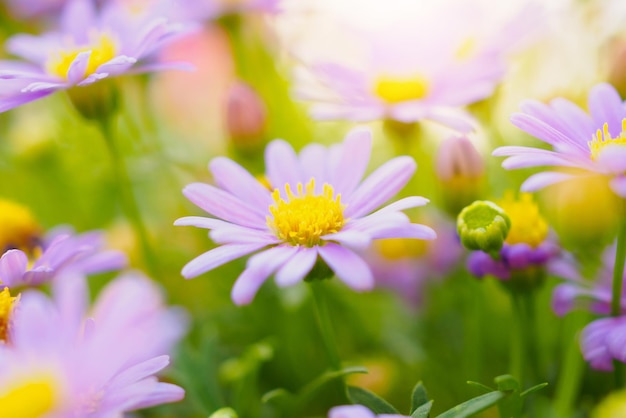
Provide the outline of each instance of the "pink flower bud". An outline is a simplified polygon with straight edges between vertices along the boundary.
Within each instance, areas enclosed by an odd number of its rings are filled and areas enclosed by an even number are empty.
[[[228,94],[225,112],[225,119],[227,132],[236,147],[242,149],[252,149],[261,144],[262,142],[266,124],[266,107],[259,95],[247,84],[240,82],[232,86]]]
[[[449,138],[441,144],[437,155],[436,168],[436,173],[439,179],[443,182],[448,182],[457,179],[475,179],[481,177],[484,172],[484,164],[482,158],[469,139],[463,136]]]

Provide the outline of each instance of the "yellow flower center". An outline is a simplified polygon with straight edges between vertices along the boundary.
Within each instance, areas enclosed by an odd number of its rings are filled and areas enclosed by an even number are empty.
[[[11,382],[11,386],[5,393],[0,392],[0,408],[3,416],[15,418],[39,418],[50,412],[55,408],[59,396],[58,391],[58,382],[52,376],[46,375],[36,375],[15,383]]]
[[[417,75],[413,77],[397,77],[383,76],[378,79],[375,84],[374,89],[376,95],[388,103],[397,103],[405,101],[421,99],[428,94],[429,87],[428,80],[424,77]]]
[[[15,297],[11,297],[9,289],[5,287],[0,293],[0,342],[7,341],[8,334],[12,312],[19,299],[19,296]]]
[[[504,198],[497,204],[504,210],[511,220],[511,228],[505,242],[511,244],[526,243],[533,247],[537,246],[544,241],[548,233],[548,225],[539,212],[538,205],[533,201],[531,193],[521,193],[519,200],[515,199],[513,193],[506,193]]]
[[[608,130],[608,124],[604,123],[602,130],[598,129],[595,135],[593,135],[592,140],[588,142],[588,146],[590,150],[591,155],[591,159],[595,161],[602,150],[606,145],[626,145],[626,119],[622,119],[622,131],[617,138],[612,138]]]
[[[343,213],[345,206],[341,204],[340,194],[335,195],[332,186],[324,183],[322,194],[314,195],[315,180],[311,179],[304,187],[301,183],[297,183],[297,194],[293,193],[289,184],[284,185],[287,196],[286,200],[281,197],[279,189],[275,189],[272,194],[274,204],[269,207],[271,215],[267,217],[267,226],[276,233],[278,238],[293,245],[304,245],[310,247],[320,244],[320,237],[329,234],[338,232],[346,222]]]
[[[591,418],[618,418],[626,416],[626,390],[619,390],[621,391],[614,392],[610,394],[599,403],[596,408],[592,411]]]
[[[49,73],[59,76],[63,78],[67,78],[68,71],[72,63],[80,52],[92,51],[83,77],[85,77],[95,72],[99,66],[113,59],[116,55],[117,49],[116,44],[110,35],[103,33],[93,33],[90,37],[90,44],[79,47],[72,47],[53,53],[47,63],[47,69]]]
[[[16,203],[6,200],[0,199],[0,254],[8,249],[17,248],[30,253],[35,249],[41,230],[29,209]]]

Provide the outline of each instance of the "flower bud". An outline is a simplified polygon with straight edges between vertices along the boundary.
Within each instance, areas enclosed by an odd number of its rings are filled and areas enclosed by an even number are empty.
[[[436,158],[435,171],[441,186],[444,206],[448,211],[455,215],[465,206],[480,197],[482,186],[482,180],[485,172],[483,160],[469,139],[464,136],[450,137],[441,143]]]
[[[265,131],[267,116],[266,106],[256,92],[247,84],[241,82],[234,85],[229,91],[226,104],[225,115],[225,120],[227,132],[234,146],[241,151],[251,151],[262,145]]]
[[[476,201],[463,209],[457,219],[457,231],[460,237],[463,246],[471,250],[481,250],[491,255],[496,258],[506,239],[511,227],[511,222],[507,214],[497,205],[489,201]]]

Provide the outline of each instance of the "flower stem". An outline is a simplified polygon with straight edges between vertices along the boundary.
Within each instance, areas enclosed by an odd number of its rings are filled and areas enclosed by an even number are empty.
[[[154,255],[149,242],[148,233],[137,204],[133,190],[132,184],[125,161],[118,148],[116,142],[115,127],[114,118],[102,118],[97,120],[99,128],[103,136],[110,154],[120,195],[121,203],[124,212],[133,229],[141,247],[142,254],[147,268],[152,276],[156,277],[158,272]]]
[[[620,226],[618,232],[614,266],[613,275],[611,310],[611,316],[620,316],[622,311],[621,302],[622,298],[624,267],[626,259],[626,219],[624,207],[626,202],[622,202],[622,217]],[[621,388],[624,384],[624,364],[616,360],[614,362],[614,374],[616,387]]]
[[[338,353],[331,320],[322,286],[325,284],[319,280],[315,280],[310,283],[310,286],[313,297],[316,313],[317,320],[324,346],[326,352],[332,369],[337,370],[341,370],[341,361]]]
[[[516,378],[524,386],[525,354],[525,346],[526,346],[524,326],[523,324],[524,318],[520,296],[514,292],[511,292],[511,299],[513,303],[513,308],[514,326],[511,337],[511,364],[510,368],[512,376]]]

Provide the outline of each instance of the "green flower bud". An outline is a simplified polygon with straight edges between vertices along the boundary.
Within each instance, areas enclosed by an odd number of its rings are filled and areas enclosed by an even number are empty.
[[[476,201],[471,204],[462,210],[457,219],[457,230],[463,246],[471,250],[481,250],[489,254],[493,257],[498,257],[498,253],[502,247],[511,227],[511,221],[507,214],[497,205],[489,201]]]
[[[238,416],[236,412],[231,408],[226,407],[228,408],[222,408],[213,413],[209,418],[238,418]]]

